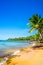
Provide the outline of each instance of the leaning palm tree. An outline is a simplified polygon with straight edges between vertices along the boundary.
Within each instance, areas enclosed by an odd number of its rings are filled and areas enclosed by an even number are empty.
[[[30,18],[28,23],[28,27],[30,27],[30,31],[28,32],[34,32],[32,31],[37,30],[41,38],[43,37],[43,19],[40,15],[36,14],[34,15]]]

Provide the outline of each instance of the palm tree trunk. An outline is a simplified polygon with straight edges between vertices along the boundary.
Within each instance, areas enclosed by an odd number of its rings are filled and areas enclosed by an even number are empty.
[[[42,40],[42,34],[40,32],[40,37]]]
[[[43,36],[42,35],[42,31],[40,28],[38,30],[41,40]]]

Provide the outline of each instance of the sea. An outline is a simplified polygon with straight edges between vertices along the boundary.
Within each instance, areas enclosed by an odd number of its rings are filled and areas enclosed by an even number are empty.
[[[31,45],[30,44],[29,40],[28,42],[26,41],[17,41],[5,40],[0,40],[0,50],[4,50],[7,49],[5,50],[9,49],[13,49],[14,47],[14,49],[27,47],[27,46]]]

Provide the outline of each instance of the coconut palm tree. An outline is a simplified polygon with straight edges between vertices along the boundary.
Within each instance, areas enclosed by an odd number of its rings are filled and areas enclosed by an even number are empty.
[[[32,31],[37,30],[41,38],[43,37],[43,19],[40,15],[36,14],[32,16],[29,20],[28,25],[27,23],[28,27],[30,27],[29,33],[30,32],[34,32]]]

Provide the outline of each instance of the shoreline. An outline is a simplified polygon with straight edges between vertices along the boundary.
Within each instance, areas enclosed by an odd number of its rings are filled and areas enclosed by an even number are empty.
[[[43,48],[42,47],[37,47],[37,45],[33,45],[34,43],[32,45],[30,44],[30,46],[24,47],[23,48],[12,48],[12,49],[5,49],[5,50],[0,50],[0,65],[2,63],[3,65],[8,65],[9,63],[9,61],[12,63],[12,62],[15,63],[15,62],[18,62],[18,63],[21,62],[20,65],[24,65],[24,64],[22,64],[22,61],[23,61],[27,63],[28,62],[28,65],[31,65],[31,64],[29,64],[29,61],[31,61],[30,59],[32,58],[34,60],[34,58],[33,57],[35,57],[35,54],[37,54],[38,53],[40,55],[40,51],[41,51],[41,54],[43,52]],[[34,46],[36,46],[35,49]],[[10,61],[12,59],[12,61]],[[13,60],[15,60],[15,62]],[[10,64],[13,65],[13,64]],[[19,64],[16,64],[19,65]],[[19,60],[19,59],[21,59]],[[39,45],[39,44],[38,44]],[[15,59],[16,59],[16,60]],[[24,59],[24,60],[23,60]],[[39,60],[39,59],[38,59]],[[21,61],[20,60],[21,60]],[[8,63],[8,64],[7,64]],[[27,64],[26,64],[27,65]],[[33,65],[34,65],[34,64]]]
[[[16,53],[18,54],[14,56],[14,55],[11,57],[9,57],[8,61],[6,61],[3,65],[43,65],[43,53],[43,49],[39,49],[41,48],[37,49],[33,50],[34,49],[28,48],[26,49],[23,50],[23,49],[18,53]],[[33,64],[33,62],[34,62],[34,63]],[[42,64],[41,64],[41,63],[42,63]]]
[[[25,47],[23,48],[16,48],[10,49],[0,50],[0,58],[8,57],[9,56],[14,53],[18,50],[26,52],[25,51],[27,52],[31,50],[30,49],[29,47]],[[29,50],[26,50],[27,49]]]
[[[41,63],[42,62],[42,65],[43,65],[42,59],[43,60],[43,49],[41,48],[32,49],[32,48],[26,47],[26,48],[21,48],[21,49],[9,49],[9,50],[5,50],[6,53],[10,53],[10,55],[9,56],[6,56],[3,58],[3,60],[1,59],[0,65],[1,63],[3,63],[3,65],[39,65],[39,63]],[[38,62],[37,62],[37,59],[38,59]],[[40,59],[41,59],[41,62]],[[34,60],[34,63],[33,63]],[[15,62],[17,62],[15,63]],[[16,63],[17,63],[17,64]],[[40,64],[41,65],[41,64]]]

